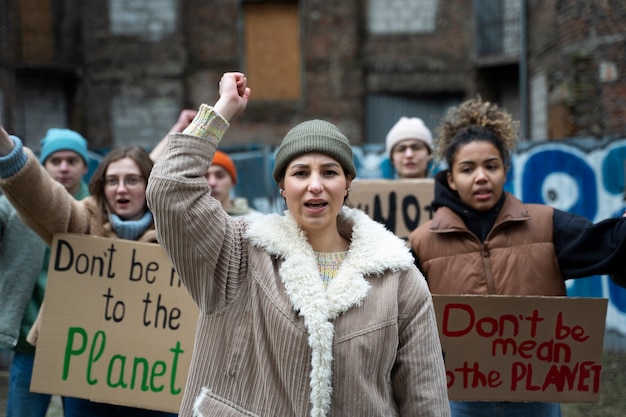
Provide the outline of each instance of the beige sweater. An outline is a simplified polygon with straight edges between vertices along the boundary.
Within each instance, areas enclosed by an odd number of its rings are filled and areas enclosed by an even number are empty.
[[[217,144],[228,125],[208,107],[203,106],[194,126],[185,131],[204,131],[206,138],[183,134],[173,135],[165,153],[158,161],[151,175],[147,192],[148,203],[154,215],[159,239],[200,310],[194,352],[180,413],[182,417],[213,416],[449,416],[445,372],[430,293],[423,277],[416,268],[404,242],[356,209],[343,208],[338,221],[340,232],[352,243],[336,277],[325,290],[318,273],[315,255],[304,234],[290,214],[266,216],[257,221],[231,218],[211,195],[203,175],[210,165]]]

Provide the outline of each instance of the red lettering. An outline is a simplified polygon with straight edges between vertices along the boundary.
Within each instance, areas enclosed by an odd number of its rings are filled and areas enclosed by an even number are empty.
[[[556,363],[560,362],[564,362],[566,363],[571,361],[571,347],[564,343],[555,343],[553,339],[542,343],[538,346],[536,355],[538,359],[543,361]]]
[[[578,391],[589,391],[589,385],[586,384],[586,380],[590,377],[592,378],[592,387],[591,389],[593,393],[598,393],[600,385],[600,379],[602,366],[593,362],[589,361],[581,362],[580,370],[580,374],[578,386]]]
[[[527,340],[518,342],[514,339],[495,339],[492,343],[491,353],[494,357],[498,355],[503,356],[509,355],[514,356],[519,355],[520,358],[528,360],[535,358],[542,361],[555,363],[564,362],[566,363],[571,361],[572,351],[571,346],[565,343],[555,343],[553,339],[540,343],[534,340]]]
[[[445,305],[442,323],[442,332],[444,336],[451,337],[459,337],[468,334],[474,324],[474,318],[475,320],[474,312],[471,306],[466,304],[456,304],[453,303]],[[462,310],[458,313],[466,312],[468,316],[466,320],[463,320],[456,314],[452,320],[453,310]],[[451,330],[451,322],[458,324],[463,322],[467,323],[465,327],[461,327],[457,330]]]
[[[518,387],[518,383],[519,383],[525,378],[526,372],[526,368],[523,363],[516,362],[512,364],[511,381],[511,391],[517,391]]]
[[[521,342],[518,347],[518,351],[520,356],[525,359],[529,359],[533,356],[532,352],[536,347],[537,343],[533,340],[527,340]]]
[[[492,350],[491,354],[494,358],[497,355],[498,347],[501,347],[500,351],[502,356],[508,355],[509,345],[512,351],[511,355],[517,355],[517,348],[516,341],[511,338],[507,339],[497,339],[493,341],[492,346]]]
[[[515,362],[512,366],[511,391],[519,390],[523,386],[526,391],[540,391],[544,392],[552,388],[557,392],[587,392],[598,393],[600,388],[601,365],[590,361],[576,363],[572,366],[568,365],[553,365],[548,368],[543,378],[543,382],[541,386],[535,385],[533,379],[533,365],[529,363]]]
[[[514,362],[512,365],[511,388],[512,392],[518,390],[518,383],[524,382],[524,389],[528,391],[539,391],[540,387],[536,385],[533,385],[532,381],[533,373],[532,364],[530,364],[519,362]]]
[[[542,321],[544,321],[544,318],[540,317],[538,311],[539,310],[533,310],[533,312],[531,316],[525,317],[525,320],[527,320],[531,323],[531,327],[530,336],[535,338],[537,329],[537,324]]]
[[[454,372],[459,374],[462,378],[462,385],[463,389],[482,387],[496,388],[502,384],[500,374],[498,371],[490,371],[485,373],[479,369],[479,365],[475,362],[470,366],[468,362],[464,362],[463,366],[454,369]],[[454,374],[450,375],[450,371],[447,371],[448,377],[448,389],[454,384],[455,378]]]
[[[478,334],[483,337],[487,338],[492,336],[497,333],[498,329],[498,325],[496,319],[487,317],[479,320],[476,324],[476,329]]]
[[[572,391],[578,370],[579,366],[578,363],[572,368],[566,365],[552,365],[547,372],[542,389],[544,392],[550,385],[554,386],[558,393],[565,390]]]
[[[496,335],[503,338],[505,334],[515,337],[520,333],[520,323],[526,321],[530,323],[529,333],[531,338],[536,336],[538,323],[546,319],[539,316],[539,312],[536,310],[529,316],[505,314],[495,317],[483,317],[477,320],[473,307],[469,304],[455,303],[445,304],[443,311],[442,326],[442,335],[449,337],[461,337],[467,335],[473,330],[480,336],[484,338],[492,337]]]
[[[563,324],[563,319],[561,311],[557,316],[557,322],[555,331],[556,339],[561,340],[571,336],[573,340],[579,342],[584,342],[590,337],[585,335],[584,329],[578,325],[571,327],[567,326]]]

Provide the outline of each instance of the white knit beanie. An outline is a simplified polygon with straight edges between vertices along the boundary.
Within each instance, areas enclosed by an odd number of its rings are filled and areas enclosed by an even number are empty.
[[[391,156],[391,151],[395,144],[402,140],[409,139],[416,139],[424,142],[427,146],[430,152],[432,152],[432,143],[433,141],[431,132],[420,118],[414,117],[410,118],[406,117],[401,117],[395,125],[389,131],[386,138],[386,151],[389,156]]]

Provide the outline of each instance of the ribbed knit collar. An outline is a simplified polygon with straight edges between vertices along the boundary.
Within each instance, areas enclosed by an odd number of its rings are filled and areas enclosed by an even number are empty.
[[[142,218],[138,220],[123,220],[115,214],[110,213],[108,216],[110,222],[117,236],[123,239],[131,240],[135,241],[145,232],[152,223],[153,219],[152,213],[147,210]]]

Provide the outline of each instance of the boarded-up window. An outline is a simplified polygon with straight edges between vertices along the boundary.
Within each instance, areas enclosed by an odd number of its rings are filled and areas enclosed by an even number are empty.
[[[19,3],[21,20],[20,21],[22,32],[21,57],[24,62],[42,64],[51,63],[53,59],[54,50],[54,37],[52,23],[52,6],[50,0],[21,0]]]
[[[254,91],[254,100],[295,100],[301,98],[301,65],[300,34],[297,3],[285,2],[244,3],[244,39],[245,69],[249,84]]]

